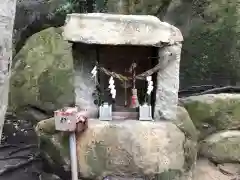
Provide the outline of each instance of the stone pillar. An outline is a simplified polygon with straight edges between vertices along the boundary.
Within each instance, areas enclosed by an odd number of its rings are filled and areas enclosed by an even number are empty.
[[[95,65],[96,59],[96,51],[94,47],[93,46],[89,46],[77,44],[76,48],[74,51],[75,56],[74,59],[74,76],[75,96],[75,103],[78,107],[86,109],[89,109],[91,112],[91,116],[96,117],[98,108],[97,107],[94,103],[94,98],[92,95],[95,89],[95,86],[94,79],[90,77],[92,77],[91,71]]]
[[[166,119],[170,120],[175,118],[176,114],[177,107],[178,101],[179,79],[180,60],[182,43],[175,43],[175,44],[161,48],[160,47],[159,54],[159,61],[162,65],[162,67],[158,73],[157,76],[156,102],[155,103],[154,118],[156,121],[159,120]]]

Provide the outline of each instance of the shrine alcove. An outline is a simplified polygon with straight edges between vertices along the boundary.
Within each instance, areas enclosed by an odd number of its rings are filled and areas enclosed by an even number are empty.
[[[152,68],[157,65],[158,61],[158,48],[149,46],[116,45],[95,45],[80,43],[74,43],[73,48],[74,60],[74,64],[76,76],[80,76],[85,78],[80,78],[76,77],[77,81],[75,81],[76,85],[75,87],[80,89],[75,92],[80,92],[79,97],[85,95],[93,101],[94,100],[90,93],[94,91],[94,81],[90,73],[95,65],[97,63],[99,67],[103,67],[111,73],[115,73],[127,77],[132,78],[131,66],[136,63],[135,71],[136,75],[140,74]],[[113,111],[122,112],[132,111],[133,112],[138,110],[135,108],[130,108],[131,103],[132,89],[132,80],[128,81],[124,81],[118,78],[114,78],[115,83],[116,95],[114,107]],[[99,81],[101,92],[103,92],[102,101],[111,103],[111,98],[109,95],[109,90],[108,88],[110,75],[104,72],[100,71],[97,76]],[[144,104],[147,90],[147,84],[146,79],[141,80],[137,79],[135,85],[137,90],[137,94],[138,100],[140,104]],[[154,109],[155,98],[152,94],[150,102]],[[156,83],[156,73],[152,75],[154,88]],[[82,87],[86,87],[86,89],[81,89]],[[155,93],[155,87],[153,93]]]

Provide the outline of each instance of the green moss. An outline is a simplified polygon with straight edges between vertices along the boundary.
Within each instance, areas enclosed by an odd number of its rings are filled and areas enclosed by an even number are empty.
[[[91,172],[88,174],[93,174],[97,176],[101,176],[107,169],[107,167],[106,166],[108,161],[107,160],[108,156],[106,147],[103,144],[103,142],[95,142],[95,144],[93,148],[88,150],[90,151],[89,152],[86,158],[87,158],[86,163],[87,161],[88,166],[91,167]]]
[[[41,135],[41,133],[51,135],[53,135],[57,133],[55,127],[55,122],[54,118],[48,118],[50,119],[43,120],[39,122],[38,123],[35,129],[35,130],[37,133],[37,134]]]
[[[198,132],[190,117],[189,116],[188,112],[185,109],[185,108],[179,106],[177,110],[177,115],[176,119],[173,120],[173,123],[184,133],[186,137],[194,141],[197,141],[198,137]]]
[[[240,161],[240,143],[239,136],[229,137],[221,137],[221,133],[217,134],[213,134],[215,135],[212,137],[210,135],[210,138],[205,140],[201,143],[200,154],[206,157],[211,159],[216,162],[221,163],[239,163]],[[220,140],[217,138],[221,138]]]
[[[184,155],[185,159],[184,166],[185,171],[189,171],[195,163],[198,149],[197,144],[199,133],[192,121],[188,113],[185,108],[179,106],[177,110],[177,118],[173,120],[173,122],[185,135],[185,141],[183,145],[184,151]]]
[[[155,180],[175,180],[179,179],[180,175],[181,177],[182,172],[179,170],[170,169],[167,171],[165,171],[159,174],[155,175],[156,176],[152,179]]]
[[[67,41],[63,40],[61,33],[62,32],[61,28],[49,28],[35,34],[29,38],[24,46],[15,57],[13,71],[10,84],[9,107],[17,113],[22,110],[23,107],[30,105],[38,107],[43,110],[52,112],[52,111],[62,107],[73,102],[74,98],[73,71],[73,61],[71,49],[71,45]]]
[[[55,129],[55,123],[54,118],[51,118],[46,120],[40,121],[37,125],[35,130],[39,138],[39,142],[40,148],[41,149],[43,153],[45,158],[52,167],[61,167],[66,164],[66,158],[69,158],[69,136],[70,135],[59,132],[58,133]]]
[[[185,171],[190,171],[195,163],[197,158],[198,147],[197,146],[197,142],[191,141],[193,140],[186,139],[186,140],[184,144],[184,154],[185,158],[184,167]]]
[[[238,99],[229,99],[225,98],[227,99],[214,99],[213,103],[208,103],[204,101],[194,100],[185,103],[184,105],[197,129],[201,131],[201,138],[203,138],[212,133],[215,132],[222,130],[229,129],[234,129],[240,126],[240,100]]]
[[[44,150],[43,153],[45,158],[52,167],[61,167],[66,164],[65,160],[63,159],[69,156],[69,147],[67,144],[67,142],[66,137],[61,137],[62,136],[59,134],[54,136],[45,134],[41,134],[39,140],[40,138],[40,149]],[[60,140],[60,141],[56,143],[56,140]],[[59,142],[60,146],[58,144]],[[61,136],[59,137],[57,136]]]

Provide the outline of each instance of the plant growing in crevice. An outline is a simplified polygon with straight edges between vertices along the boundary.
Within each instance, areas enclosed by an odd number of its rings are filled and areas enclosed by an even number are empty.
[[[62,15],[63,15],[71,13],[82,13],[86,12],[87,8],[87,2],[89,1],[83,0],[66,0],[66,2],[60,7],[56,10],[56,13]]]
[[[109,0],[66,0],[66,1],[62,6],[57,9],[56,13],[60,14],[61,15],[65,15],[71,13],[85,13],[102,12],[107,12],[106,5],[108,1]]]

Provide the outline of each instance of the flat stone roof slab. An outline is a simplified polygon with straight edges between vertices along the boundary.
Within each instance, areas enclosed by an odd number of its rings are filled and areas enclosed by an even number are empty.
[[[162,43],[168,43],[172,44],[183,41],[183,37],[182,34],[178,28],[165,22],[160,21],[157,17],[148,15],[122,15],[116,14],[94,13],[88,13],[86,14],[69,14],[67,15],[63,33],[63,37],[68,41],[84,43],[89,44],[112,45],[135,45],[154,46],[158,46],[160,47]]]

